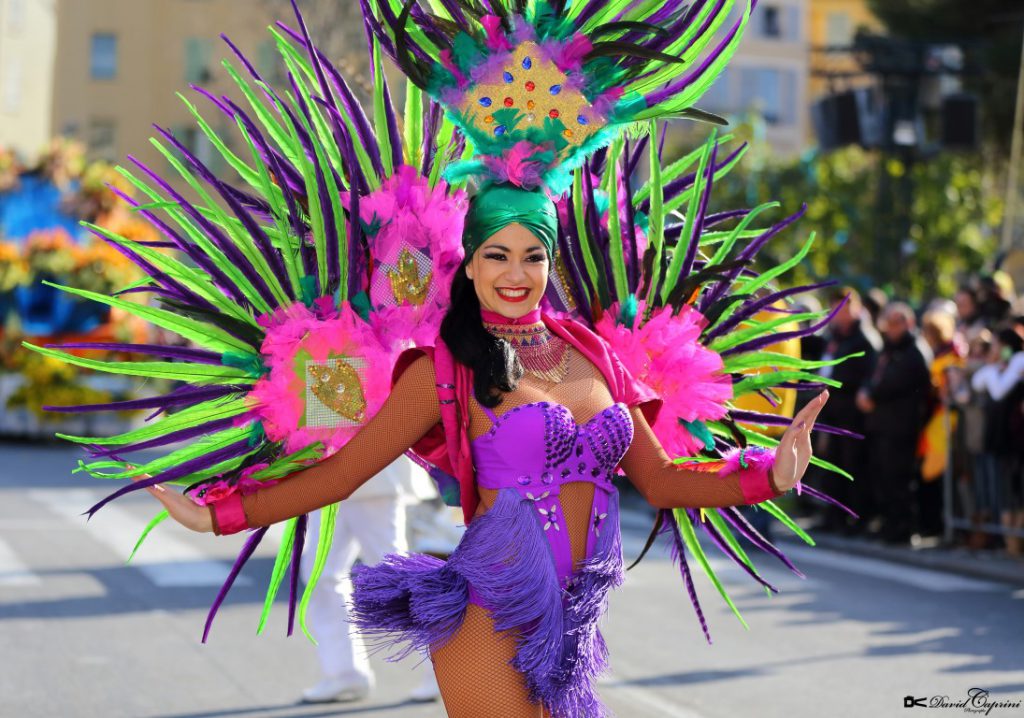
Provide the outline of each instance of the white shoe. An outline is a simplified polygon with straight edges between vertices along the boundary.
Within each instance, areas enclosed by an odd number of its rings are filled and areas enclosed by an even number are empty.
[[[409,697],[410,701],[419,703],[432,702],[440,699],[440,691],[434,673],[428,670],[426,675],[419,685],[410,692]]]
[[[325,678],[304,692],[301,699],[302,703],[317,703],[350,702],[362,700],[368,697],[372,687],[370,679],[364,678],[353,680],[349,679]]]

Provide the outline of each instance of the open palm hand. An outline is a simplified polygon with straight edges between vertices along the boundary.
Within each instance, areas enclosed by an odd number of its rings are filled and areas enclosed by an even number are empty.
[[[806,405],[794,418],[791,424],[783,435],[777,448],[775,461],[772,472],[775,485],[779,491],[785,492],[797,485],[804,476],[812,456],[812,449],[810,435],[818,416],[828,399],[829,395],[827,389]]]

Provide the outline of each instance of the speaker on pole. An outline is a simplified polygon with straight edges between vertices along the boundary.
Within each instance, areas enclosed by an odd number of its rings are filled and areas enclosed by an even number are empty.
[[[853,144],[869,147],[877,145],[877,114],[874,110],[873,96],[868,88],[861,88],[842,92],[824,97],[812,106],[812,118],[821,149],[829,150]]]
[[[977,147],[979,140],[979,105],[976,97],[968,94],[956,94],[943,98],[941,113],[941,143],[944,147],[952,149],[973,149]]]

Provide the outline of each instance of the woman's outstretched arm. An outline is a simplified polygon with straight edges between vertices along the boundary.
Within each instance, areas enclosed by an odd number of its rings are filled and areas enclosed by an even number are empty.
[[[180,493],[160,487],[151,487],[150,492],[162,502],[173,518],[192,530],[225,533],[248,527],[265,526],[321,508],[344,499],[406,451],[440,421],[440,416],[432,358],[423,355],[411,364],[400,377],[378,413],[338,452],[324,461],[289,476],[277,484],[244,496],[234,494],[208,507],[199,506]],[[226,524],[225,517],[233,515],[232,526],[218,526],[218,522]]]
[[[689,470],[674,463],[664,450],[639,408],[634,407],[631,411],[634,427],[633,440],[621,463],[621,468],[647,501],[657,508],[713,508],[757,503],[785,493],[802,478],[811,457],[810,431],[827,398],[827,391],[810,402],[795,418],[783,436],[776,451],[774,464],[771,469],[753,467],[726,475]]]

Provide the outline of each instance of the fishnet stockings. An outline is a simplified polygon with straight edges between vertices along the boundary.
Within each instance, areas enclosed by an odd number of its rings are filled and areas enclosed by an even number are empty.
[[[453,638],[432,654],[433,665],[447,713],[450,718],[540,718],[548,715],[541,706],[529,700],[528,690],[520,674],[511,667],[510,662],[515,656],[515,636],[511,632],[497,633],[486,609],[469,603],[462,625]]]

